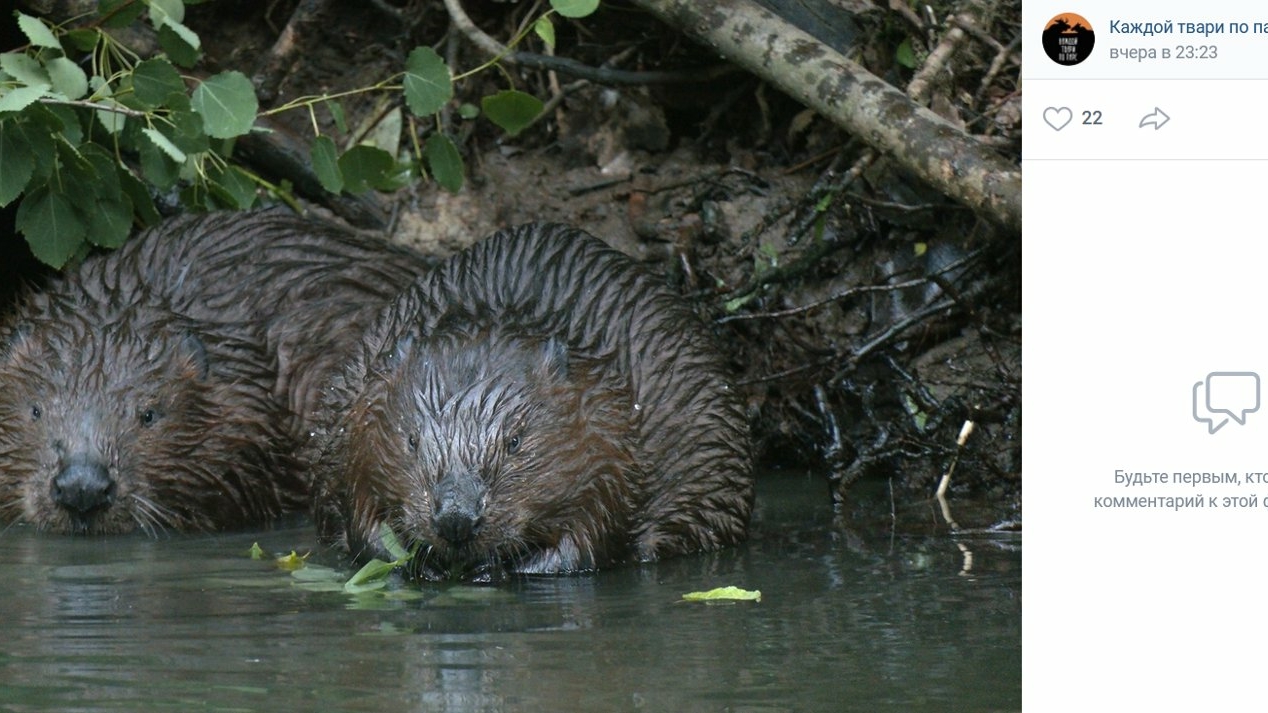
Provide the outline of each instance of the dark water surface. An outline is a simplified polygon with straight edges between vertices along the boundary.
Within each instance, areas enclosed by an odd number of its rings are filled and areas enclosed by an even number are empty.
[[[821,479],[788,476],[762,479],[754,536],[746,546],[727,552],[578,577],[524,579],[497,588],[411,585],[353,596],[338,586],[352,571],[335,553],[317,551],[298,576],[277,567],[272,555],[311,551],[314,535],[309,527],[218,536],[89,539],[47,535],[16,526],[0,533],[0,708],[11,711],[429,711],[437,710],[862,711],[1007,711],[1021,708],[1021,547],[1019,535],[895,535],[886,525],[834,524]],[[762,601],[712,605],[681,602],[682,593],[726,585],[761,590]],[[255,561],[246,554],[255,541],[270,555]],[[916,508],[909,518],[935,520],[933,508]]]

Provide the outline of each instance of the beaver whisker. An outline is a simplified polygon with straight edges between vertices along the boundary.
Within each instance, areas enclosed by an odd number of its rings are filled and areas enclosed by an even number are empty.
[[[161,506],[152,500],[138,493],[130,493],[129,497],[134,503],[134,507],[130,508],[129,512],[134,520],[147,536],[156,539],[160,533],[166,534],[165,520],[169,524],[177,519],[174,512]]]

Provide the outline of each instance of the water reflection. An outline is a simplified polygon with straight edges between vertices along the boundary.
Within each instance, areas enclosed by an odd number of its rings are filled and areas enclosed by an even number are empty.
[[[519,580],[503,588],[407,587],[394,595],[353,596],[309,587],[282,570],[245,556],[254,539],[270,553],[308,550],[313,535],[308,528],[217,537],[88,539],[47,536],[14,527],[0,535],[0,642],[0,700],[11,710],[186,710],[191,706],[279,713],[290,710],[405,711],[464,710],[822,710],[981,711],[1020,709],[1020,537],[986,533],[956,539],[940,533],[908,535],[859,521],[834,525],[817,482],[760,494],[760,522],[749,545],[726,552],[581,577]],[[762,590],[762,601],[714,605],[681,602],[682,593],[725,585]],[[333,553],[316,552],[311,562],[347,569]],[[974,554],[968,571],[962,546]]]

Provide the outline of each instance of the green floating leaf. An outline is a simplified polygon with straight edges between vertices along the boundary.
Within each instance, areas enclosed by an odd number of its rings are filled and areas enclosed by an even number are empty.
[[[216,138],[231,138],[248,133],[253,126],[258,109],[258,102],[251,82],[242,72],[231,71],[218,74],[201,83],[195,90],[192,97],[192,109],[203,117],[204,127],[207,135]]]
[[[448,67],[436,52],[430,48],[424,46],[415,48],[407,58],[403,84],[406,101],[411,111],[417,116],[428,116],[439,111],[453,96],[452,76]]]
[[[67,98],[73,100],[83,97],[88,91],[88,78],[84,71],[73,61],[65,57],[57,57],[46,62],[45,67],[52,82],[53,89]]]
[[[39,19],[16,11],[19,27],[29,40],[31,45],[52,48],[60,50],[62,46],[50,29]]]
[[[332,193],[338,193],[343,190],[344,182],[343,177],[339,167],[337,147],[332,139],[327,136],[318,136],[313,143],[310,156],[314,171],[323,188]]]
[[[434,134],[427,141],[424,148],[424,154],[432,175],[440,186],[451,192],[457,192],[462,188],[464,177],[464,169],[461,156],[457,148],[449,138],[441,134]]]
[[[554,47],[556,39],[555,29],[553,24],[548,15],[542,15],[534,24],[534,31],[545,43],[548,47]]]
[[[487,117],[511,136],[515,136],[531,124],[542,111],[544,107],[543,103],[534,96],[514,90],[503,90],[494,95],[483,97],[482,108]]]
[[[259,560],[263,558],[265,554],[263,550],[259,545],[258,542],[253,542],[251,548],[247,551],[247,555],[253,560]]]
[[[65,195],[50,191],[45,185],[28,194],[18,207],[15,226],[24,234],[32,252],[42,262],[59,269],[81,248],[86,236],[86,227],[75,211],[73,202]]]
[[[300,557],[293,549],[289,554],[275,559],[275,563],[278,568],[287,571],[293,571],[301,569],[305,567],[307,558],[312,554],[310,552]]]
[[[344,585],[345,590],[353,594],[383,587],[386,583],[386,579],[397,566],[395,562],[387,562],[377,559],[372,559],[348,580]]]
[[[727,586],[705,591],[690,592],[682,595],[683,600],[690,601],[707,601],[730,600],[761,601],[761,592],[757,590],[746,590],[733,586]]]
[[[599,6],[599,0],[550,0],[551,7],[562,16],[570,18],[578,18],[585,17],[595,12]]]
[[[34,171],[34,159],[29,145],[18,132],[12,129],[12,125],[6,127],[0,124],[0,166],[5,167],[0,172],[0,207],[6,206],[24,191]]]
[[[184,83],[175,67],[165,59],[156,58],[141,62],[134,69],[132,75],[132,86],[136,97],[148,107],[163,106],[171,93],[185,93]]]
[[[387,179],[395,164],[393,157],[381,149],[369,146],[360,145],[352,148],[338,158],[338,167],[343,177],[345,189],[351,193],[358,194],[377,186]]]
[[[20,111],[43,97],[51,87],[47,84],[38,84],[29,86],[15,88],[0,96],[0,113]]]

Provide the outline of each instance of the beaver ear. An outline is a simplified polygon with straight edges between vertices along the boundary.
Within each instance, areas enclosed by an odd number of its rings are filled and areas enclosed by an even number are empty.
[[[542,343],[536,371],[543,376],[553,378],[567,378],[569,371],[568,359],[569,355],[567,346],[562,340],[553,337]]]
[[[192,333],[186,333],[179,344],[180,356],[185,360],[183,364],[195,373],[196,377],[200,380],[206,379],[209,374],[209,363],[205,345],[199,337]]]

